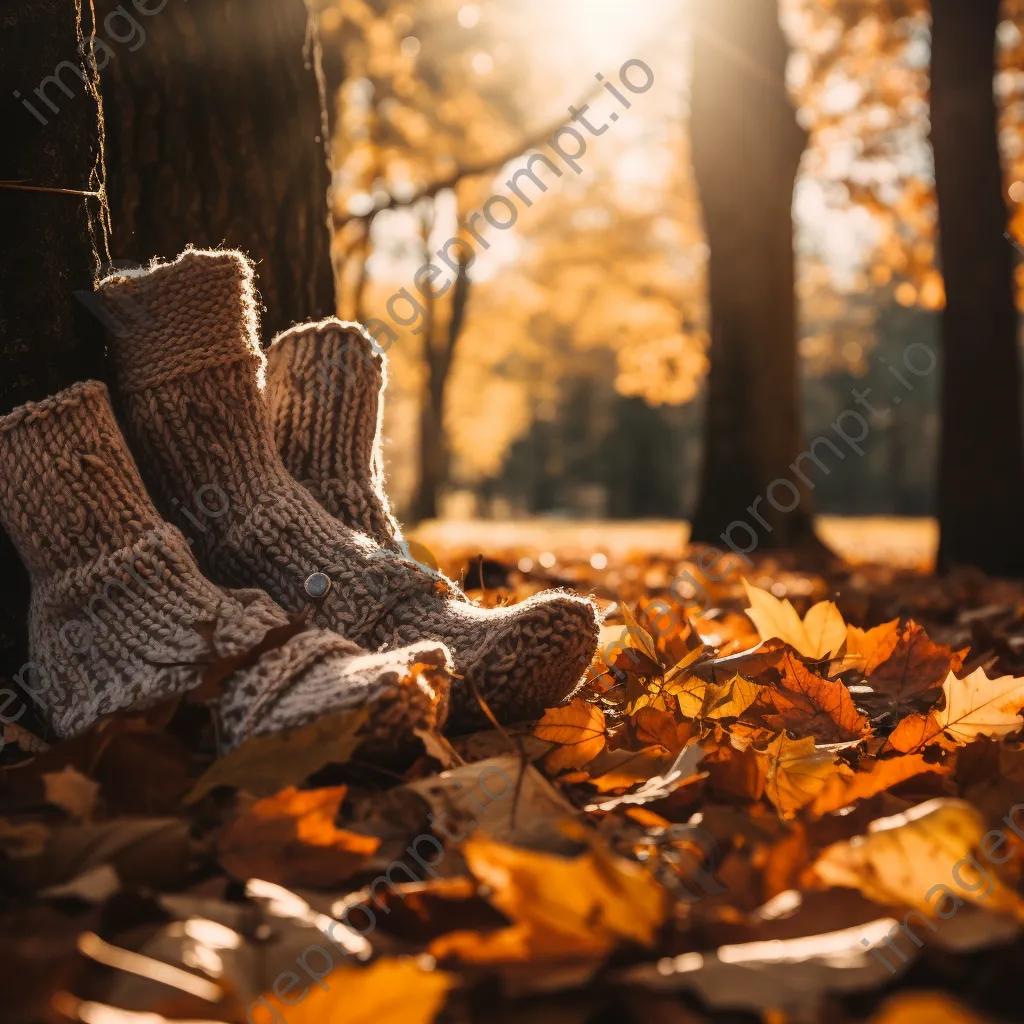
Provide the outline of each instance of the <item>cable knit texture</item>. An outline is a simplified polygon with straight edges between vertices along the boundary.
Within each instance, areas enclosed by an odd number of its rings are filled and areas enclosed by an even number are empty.
[[[408,552],[385,491],[382,444],[382,395],[387,379],[387,357],[361,325],[333,319],[295,327],[277,336],[267,351],[266,396],[279,453],[289,474],[303,484],[330,514],[355,530],[365,533],[385,548],[406,556]]]
[[[30,640],[32,661],[18,679],[39,703],[59,737],[76,734],[117,709],[147,705],[196,688],[206,665],[218,658],[252,651],[271,629],[287,625],[288,617],[266,594],[256,590],[224,592],[202,577],[183,532],[164,522],[150,500],[114,416],[105,385],[87,381],[41,402],[26,404],[0,420],[0,517],[31,574]],[[372,657],[335,633],[310,627],[227,677],[216,706],[222,744],[230,750],[248,736],[301,726],[325,711],[376,705],[391,728],[389,742],[436,724],[445,711],[448,652],[436,642]]]
[[[235,586],[259,586],[290,612],[308,603],[307,578],[319,571],[329,575],[333,584],[317,605],[317,621],[369,650],[428,640],[447,644],[454,654],[457,678],[452,691],[452,723],[457,729],[484,722],[473,688],[477,688],[497,715],[509,721],[536,716],[574,691],[597,646],[597,612],[591,601],[564,593],[543,594],[510,608],[486,610],[473,606],[446,579],[381,547],[375,540],[335,519],[288,473],[278,454],[268,410],[260,390],[267,362],[257,343],[251,264],[239,253],[188,250],[174,262],[100,282],[101,296],[114,314],[143,311],[132,334],[111,338],[113,358],[128,421],[130,439],[165,510],[175,498],[213,482],[230,497],[230,514],[214,519],[196,544],[200,563],[213,579]]]

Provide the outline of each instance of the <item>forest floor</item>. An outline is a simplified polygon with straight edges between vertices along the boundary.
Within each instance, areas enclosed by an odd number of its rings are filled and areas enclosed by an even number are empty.
[[[185,703],[107,719],[86,736],[47,747],[17,725],[6,725],[0,787],[0,1021],[153,1024],[161,1020],[343,1024],[666,1022],[739,1021],[897,1024],[1020,1020],[1019,979],[1024,973],[1024,748],[1024,588],[965,571],[943,581],[923,573],[935,544],[932,524],[823,521],[822,534],[859,563],[808,572],[790,559],[765,555],[714,580],[701,573],[676,524],[430,524],[416,535],[439,564],[485,606],[507,603],[554,585],[593,594],[605,615],[601,648],[578,698],[534,722],[462,736],[426,735],[423,749],[400,763],[368,763],[360,754],[360,713],[330,717],[279,740],[252,741],[214,761],[203,716]]]

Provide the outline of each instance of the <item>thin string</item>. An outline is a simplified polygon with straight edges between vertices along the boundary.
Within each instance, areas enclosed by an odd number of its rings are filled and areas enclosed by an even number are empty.
[[[0,182],[0,188],[38,192],[81,196],[103,199],[103,193],[98,191],[90,191],[50,187],[26,185],[12,182]]]

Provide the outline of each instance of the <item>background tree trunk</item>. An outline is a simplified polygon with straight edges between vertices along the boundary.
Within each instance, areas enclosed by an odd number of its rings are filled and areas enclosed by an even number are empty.
[[[994,574],[1024,576],[1024,533],[1021,529],[1024,484],[1017,310],[1014,303],[1013,249],[1004,235],[1007,225],[993,83],[995,68],[995,32],[1000,16],[1000,0],[933,0],[932,129],[940,223],[940,250],[948,300],[942,321],[944,369],[939,477],[940,569],[964,562]]]
[[[74,294],[91,292],[97,257],[106,247],[99,198],[0,188],[0,218],[5,240],[0,249],[0,415],[29,400],[39,400],[81,379],[105,378],[103,328]],[[5,143],[0,150],[0,182],[92,192],[99,188],[99,122],[96,96],[78,53],[80,34],[89,35],[90,26],[77,24],[75,5],[62,0],[7,0],[0,11],[0,126]],[[25,625],[29,579],[7,535],[0,528],[0,673],[9,674],[25,660]],[[59,82],[43,83],[63,63]],[[50,106],[35,92],[40,87]]]
[[[449,478],[450,456],[444,421],[448,385],[456,348],[463,329],[471,285],[464,249],[460,246],[457,258],[458,269],[452,286],[448,316],[439,323],[437,315],[437,299],[432,295],[423,301],[428,312],[424,320],[424,377],[421,390],[420,405],[417,485],[410,506],[410,522],[417,522],[438,517],[441,493]],[[424,259],[428,262],[431,255],[429,243],[433,222],[432,218],[423,225]]]
[[[788,45],[778,20],[777,4],[765,0],[700,0],[696,9],[691,121],[694,162],[710,249],[710,292],[712,338],[701,490],[692,526],[692,539],[712,543],[737,519],[759,532],[759,547],[794,547],[813,540],[811,501],[805,488],[795,510],[783,513],[762,499],[757,510],[771,526],[770,532],[757,524],[747,507],[777,479],[795,479],[789,466],[804,447],[796,350],[795,278],[792,208],[794,184],[807,136],[798,125],[784,84]],[[785,507],[792,504],[792,491],[780,489],[776,500]],[[750,541],[740,532],[736,542],[746,545]]]
[[[258,289],[266,310],[263,316],[264,341],[293,323],[336,313],[327,200],[330,176],[326,153],[326,122],[316,34],[304,0],[171,0],[162,8],[137,19],[147,37],[141,45],[109,43],[113,56],[99,58],[107,131],[107,162],[113,227],[113,258],[146,263],[153,256],[174,257],[187,245],[239,247],[256,262]],[[115,17],[112,32],[105,27],[119,0],[99,0],[101,40],[129,34]]]

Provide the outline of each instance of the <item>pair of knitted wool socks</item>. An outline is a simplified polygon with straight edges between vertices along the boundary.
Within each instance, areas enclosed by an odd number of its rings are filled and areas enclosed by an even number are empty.
[[[101,716],[123,708],[147,705],[197,688],[212,661],[235,658],[239,669],[228,676],[214,702],[223,746],[230,750],[247,737],[300,726],[323,713],[369,706],[372,717],[366,742],[379,748],[400,742],[416,729],[441,725],[446,713],[450,656],[443,644],[427,643],[370,656],[345,638],[325,630],[295,630],[283,610],[260,590],[220,590],[200,572],[184,534],[163,520],[150,499],[116,421],[105,385],[86,381],[47,400],[22,406],[0,421],[0,517],[29,570],[33,583],[29,626],[32,659],[16,678],[40,705],[58,737],[81,733]],[[284,641],[251,656],[273,629]]]
[[[459,729],[483,721],[476,693],[504,720],[533,717],[574,688],[597,646],[597,619],[591,602],[564,594],[541,595],[508,609],[484,610],[470,603],[454,586],[404,557],[403,539],[383,493],[379,440],[379,402],[385,369],[370,340],[354,326],[330,321],[289,330],[271,346],[269,368],[257,340],[251,264],[238,253],[189,250],[174,262],[106,279],[99,287],[102,300],[123,326],[110,341],[127,434],[146,471],[151,492],[168,517],[205,489],[227,498],[190,541],[160,521],[140,483],[100,385],[85,385],[0,420],[0,458],[9,470],[31,456],[34,444],[46,452],[26,488],[0,488],[0,515],[34,574],[33,652],[49,651],[76,604],[127,549],[153,549],[155,534],[173,537],[178,566],[188,565],[189,587],[161,569],[162,580],[190,610],[170,617],[171,625],[208,621],[212,604],[252,646],[256,609],[268,624],[315,603],[316,629],[285,644],[317,648],[315,680],[281,670],[270,685],[250,678],[264,663],[237,674],[221,702],[226,731],[237,741],[250,732],[283,728],[336,707],[375,701],[406,709],[405,725],[439,724],[448,701],[439,680],[452,657],[451,724]],[[104,666],[130,665],[130,685],[90,685],[87,665],[85,692],[103,694],[88,707],[53,720],[58,731],[75,732],[104,710],[151,695],[156,688],[187,689],[188,669],[152,669],[153,660],[182,662],[198,641],[177,629],[176,658],[151,658],[157,639],[141,626],[129,637],[115,629],[104,632]],[[102,500],[91,469],[101,463],[119,502]],[[50,533],[62,535],[71,555],[55,563],[40,555],[51,547]],[[47,484],[76,498],[42,515]],[[47,671],[68,680],[53,654],[37,654]],[[152,600],[140,607],[126,599],[142,623],[154,614]],[[223,588],[244,588],[245,602],[203,579],[200,570]],[[321,374],[334,385],[325,390],[307,386]],[[407,671],[417,663],[434,667],[429,677]],[[41,438],[28,428],[39,421],[48,425]]]

